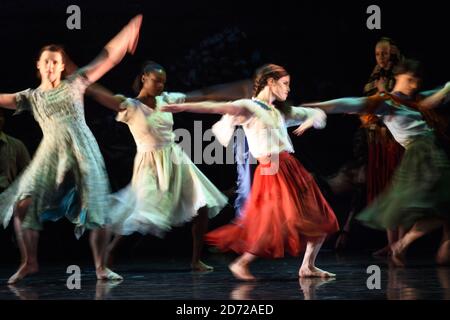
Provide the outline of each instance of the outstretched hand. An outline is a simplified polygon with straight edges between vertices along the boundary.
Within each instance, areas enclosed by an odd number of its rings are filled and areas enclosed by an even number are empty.
[[[447,92],[450,92],[450,81],[446,83],[444,87]]]
[[[304,122],[298,127],[293,131],[293,135],[294,134],[298,136],[302,135],[305,131],[312,127],[313,127],[314,121],[311,117],[310,119],[308,119]]]

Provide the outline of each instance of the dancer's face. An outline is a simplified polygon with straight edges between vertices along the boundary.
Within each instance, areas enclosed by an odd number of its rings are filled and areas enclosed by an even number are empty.
[[[376,61],[379,66],[384,69],[388,69],[389,68],[390,56],[390,47],[389,43],[385,42],[381,42],[376,45],[375,51]]]
[[[142,78],[143,87],[142,88],[145,92],[147,94],[151,96],[157,96],[161,95],[164,89],[166,81],[166,74],[163,70],[159,70],[157,71],[153,71],[143,75]]]
[[[396,82],[395,86],[394,91],[399,91],[404,94],[408,96],[414,96],[421,84],[421,79],[415,76],[411,73],[407,73],[403,74],[400,74],[395,76]]]
[[[290,91],[290,76],[288,75],[277,80],[271,79],[269,79],[268,84],[272,93],[278,101],[285,101]]]
[[[59,52],[47,51],[43,51],[37,63],[37,67],[41,76],[41,79],[46,79],[52,83],[56,81],[61,79],[61,76],[65,66],[63,60],[62,54]]]

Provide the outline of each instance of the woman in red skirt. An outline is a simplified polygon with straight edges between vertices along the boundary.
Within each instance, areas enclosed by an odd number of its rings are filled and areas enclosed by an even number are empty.
[[[223,145],[228,145],[237,124],[243,127],[251,154],[260,162],[256,169],[250,194],[244,206],[243,214],[232,223],[219,228],[206,235],[206,241],[224,251],[232,250],[242,255],[228,266],[232,273],[240,280],[254,280],[254,276],[250,273],[249,266],[257,257],[274,258],[283,257],[286,251],[295,257],[305,250],[304,260],[299,270],[299,277],[331,277],[336,275],[316,268],[315,261],[318,253],[327,236],[339,230],[336,217],[312,177],[295,157],[291,155],[294,151],[286,129],[289,126],[300,125],[293,133],[300,135],[310,127],[323,128],[326,122],[326,116],[320,109],[293,107],[277,109],[272,103],[285,101],[290,90],[290,76],[283,67],[271,64],[263,66],[256,71],[253,98],[226,103],[216,102],[207,102],[171,105],[164,107],[164,111],[175,112],[187,111],[191,112],[224,114],[221,120],[213,126],[213,132]]]

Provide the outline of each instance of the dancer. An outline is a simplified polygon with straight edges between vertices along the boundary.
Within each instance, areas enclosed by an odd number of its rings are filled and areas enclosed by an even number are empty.
[[[67,190],[75,184],[80,196],[81,208],[67,217],[76,225],[75,232],[78,238],[86,229],[91,229],[90,242],[94,259],[97,279],[111,280],[122,279],[119,275],[106,268],[104,258],[108,234],[104,227],[107,222],[107,198],[109,187],[102,157],[95,139],[85,122],[83,106],[83,95],[87,86],[98,79],[122,60],[127,52],[133,53],[136,48],[142,16],[136,16],[106,45],[100,55],[86,67],[78,70],[70,70],[70,63],[62,47],[54,45],[42,47],[38,57],[37,66],[41,80],[40,86],[35,89],[29,89],[13,94],[0,94],[0,106],[17,110],[16,113],[30,111],[42,129],[43,138],[30,164],[19,178],[4,192],[0,195],[0,217],[5,227],[13,216],[18,218],[15,227],[22,258],[21,266],[7,283],[14,283],[33,273],[38,271],[37,252],[39,233],[42,229],[43,212],[58,206]],[[73,73],[63,80],[64,72]]]
[[[360,213],[357,219],[371,227],[384,230],[398,227],[411,228],[404,236],[391,246],[393,262],[398,266],[405,266],[404,258],[407,248],[417,239],[439,227],[444,226],[444,236],[436,257],[439,263],[448,261],[450,244],[448,222],[449,224],[450,200],[448,193],[450,186],[450,162],[437,137],[443,132],[433,128],[427,122],[431,113],[432,109],[449,100],[450,82],[432,95],[422,100],[415,94],[420,86],[422,75],[420,64],[414,60],[404,60],[395,69],[396,84],[392,92],[366,98],[343,98],[320,103],[309,103],[302,106],[322,108],[326,113],[363,113],[374,114],[381,118],[394,137],[405,149],[405,153],[397,170],[394,175],[392,183],[371,205]]]
[[[326,115],[319,110],[295,107],[286,108],[282,114],[274,105],[275,101],[285,101],[290,90],[290,76],[283,67],[268,63],[257,70],[254,79],[253,99],[243,99],[228,103],[209,102],[186,104],[176,104],[163,107],[164,111],[176,112],[187,111],[191,112],[224,114],[221,120],[213,126],[213,130],[220,142],[226,146],[230,141],[235,125],[242,125],[248,141],[250,151],[260,164],[256,169],[250,195],[244,206],[243,215],[230,224],[217,229],[207,234],[206,241],[225,251],[231,250],[243,254],[230,264],[229,268],[236,278],[243,280],[255,280],[249,269],[249,264],[258,257],[282,258],[286,251],[296,256],[306,247],[305,255],[299,271],[299,277],[331,277],[335,275],[319,269],[314,265],[317,255],[327,235],[339,229],[335,215],[321,193],[311,174],[306,171],[297,159],[290,155],[294,151],[288,135],[286,127],[301,124],[293,133],[300,135],[310,127],[321,128],[325,127]]]
[[[361,123],[361,128],[355,133],[355,146],[362,150],[355,150],[364,160],[365,180],[357,185],[358,190],[353,194],[352,205],[343,231],[336,241],[336,247],[338,248],[345,245],[351,225],[357,212],[362,209],[365,205],[370,204],[390,183],[392,176],[400,161],[403,154],[403,147],[395,141],[387,128],[377,116],[370,114],[359,115]],[[383,37],[376,43],[375,50],[376,65],[371,74],[367,83],[364,88],[364,95],[369,96],[384,92],[391,92],[395,84],[395,78],[393,72],[394,67],[403,59],[395,42],[389,38]],[[400,238],[401,238],[406,231],[401,227],[391,230],[387,230],[388,245],[374,252],[373,256],[387,256],[391,253],[390,246]],[[363,141],[366,143],[359,143]]]
[[[135,99],[128,98],[120,107],[116,119],[128,125],[137,145],[132,180],[128,187],[114,195],[114,200],[125,209],[114,213],[113,231],[117,234],[108,247],[110,258],[122,235],[128,235],[134,232],[149,233],[162,237],[171,227],[180,225],[192,220],[193,250],[191,268],[195,271],[209,271],[214,269],[200,260],[203,246],[203,238],[208,226],[208,219],[216,216],[227,203],[227,199],[198,169],[185,153],[175,142],[175,134],[173,130],[173,117],[171,113],[161,111],[162,107],[169,103],[180,103],[187,100],[215,99],[226,96],[245,94],[246,81],[226,85],[221,85],[187,94],[163,92],[167,75],[163,67],[154,62],[145,62],[133,86],[137,94]],[[90,89],[90,93],[98,102],[117,108],[124,97],[114,96],[105,88],[95,85]]]

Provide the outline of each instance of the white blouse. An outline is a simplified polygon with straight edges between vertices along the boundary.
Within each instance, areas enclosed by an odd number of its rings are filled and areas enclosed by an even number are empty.
[[[222,145],[227,146],[231,140],[235,131],[235,127],[239,125],[243,127],[248,143],[250,151],[253,157],[258,158],[264,157],[284,151],[293,153],[294,151],[292,144],[287,131],[287,127],[299,125],[305,121],[312,118],[314,122],[313,126],[317,129],[325,128],[326,122],[326,115],[322,110],[313,108],[291,107],[291,114],[287,115],[282,115],[280,111],[273,106],[263,103],[267,106],[266,110],[257,99],[243,99],[232,102],[236,106],[251,102],[252,107],[260,109],[258,111],[264,110],[274,121],[274,125],[271,126],[262,121],[256,114],[251,114],[247,116],[238,116],[227,114],[222,117],[220,121],[213,125],[212,131]]]

